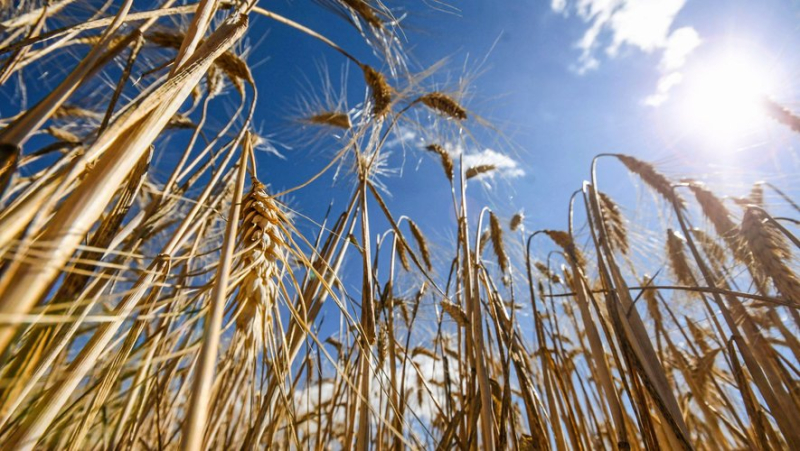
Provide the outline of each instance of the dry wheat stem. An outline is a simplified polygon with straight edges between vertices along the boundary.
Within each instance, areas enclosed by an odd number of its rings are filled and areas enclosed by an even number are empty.
[[[131,128],[121,132],[117,147],[112,154],[100,160],[95,168],[58,211],[52,221],[52,225],[43,233],[41,240],[55,243],[47,266],[39,268],[24,264],[12,277],[18,282],[6,288],[0,297],[0,311],[4,313],[19,313],[29,309],[56,276],[58,269],[67,259],[82,235],[105,207],[113,192],[104,188],[109,183],[126,175],[188,95],[193,85],[200,79],[211,63],[242,35],[246,27],[246,16],[239,16],[220,27],[181,71],[153,95],[154,111],[140,122],[131,124]],[[3,327],[0,331],[0,349],[5,349],[13,332],[13,328]],[[101,138],[91,148],[110,145],[111,138],[105,141]],[[111,132],[116,127],[112,126],[103,136]]]
[[[132,0],[126,0],[110,25],[104,32],[101,39],[90,52],[58,87],[52,91],[41,101],[35,107],[28,110],[19,118],[0,132],[0,143],[22,146],[29,138],[67,99],[79,86],[90,72],[95,64],[101,57],[105,48],[109,44],[114,33],[119,28],[132,5]]]
[[[198,370],[193,380],[191,399],[187,417],[185,421],[182,448],[186,450],[197,450],[203,447],[202,441],[207,415],[207,409],[210,399],[210,389],[216,367],[224,305],[227,297],[228,283],[241,209],[242,192],[244,187],[247,164],[248,153],[252,152],[251,144],[251,137],[248,132],[244,139],[244,145],[241,154],[237,179],[234,191],[234,196],[227,222],[221,257],[221,261],[216,274],[213,290],[210,295],[211,308],[206,317],[204,338],[197,364]]]

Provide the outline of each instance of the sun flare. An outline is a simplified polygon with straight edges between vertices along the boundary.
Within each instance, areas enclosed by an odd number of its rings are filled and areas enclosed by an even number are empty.
[[[762,106],[764,100],[775,93],[776,85],[774,74],[763,61],[742,53],[731,52],[704,63],[686,77],[686,97],[681,113],[692,129],[698,130],[701,135],[716,142],[731,142],[751,133],[763,126],[767,120]]]

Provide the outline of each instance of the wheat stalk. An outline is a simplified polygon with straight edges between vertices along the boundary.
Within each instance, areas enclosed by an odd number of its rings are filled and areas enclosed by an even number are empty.
[[[467,112],[461,105],[452,98],[441,92],[431,92],[417,99],[416,102],[420,102],[432,109],[446,116],[459,121],[466,120],[467,118]]]
[[[684,244],[684,239],[671,229],[668,229],[667,236],[666,252],[669,259],[670,268],[676,280],[681,284],[688,286],[695,285],[695,280],[685,255]]]
[[[745,213],[742,223],[742,234],[749,248],[763,273],[771,277],[778,291],[789,301],[795,303],[800,299],[800,280],[794,272],[787,264],[792,258],[790,249],[779,231],[772,226],[758,210],[749,207]]]
[[[250,193],[245,197],[242,218],[242,228],[240,241],[245,250],[241,263],[248,271],[243,280],[235,299],[237,307],[237,328],[245,332],[249,340],[254,340],[256,349],[260,349],[263,343],[259,343],[263,336],[262,324],[272,324],[272,312],[279,293],[276,279],[279,275],[279,262],[285,259],[283,247],[287,246],[282,231],[288,227],[283,225],[284,217],[274,200],[266,193],[264,185],[254,179]]]
[[[453,160],[451,156],[441,145],[437,144],[431,144],[426,147],[427,150],[432,152],[440,156],[441,163],[446,176],[447,176],[448,180],[452,183],[454,176],[454,164]]]
[[[477,176],[491,172],[497,169],[495,165],[489,164],[485,164],[483,165],[479,165],[467,168],[465,172],[465,178],[468,180]]]
[[[626,167],[629,171],[637,175],[649,186],[655,191],[667,200],[671,204],[676,203],[683,208],[684,202],[682,198],[674,193],[671,187],[672,183],[661,173],[656,170],[655,167],[648,163],[626,155],[614,154]]]
[[[769,99],[766,98],[761,101],[768,116],[785,125],[794,131],[800,133],[800,117],[794,114],[788,109]]]
[[[392,99],[392,90],[385,78],[381,73],[369,66],[365,65],[362,68],[364,75],[365,82],[370,89],[372,94],[373,106],[373,115],[378,119],[382,118],[388,114],[390,110]]]

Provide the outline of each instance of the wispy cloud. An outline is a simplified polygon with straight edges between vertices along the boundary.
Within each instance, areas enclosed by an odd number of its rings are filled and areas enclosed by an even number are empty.
[[[456,162],[463,157],[463,167],[465,171],[478,166],[491,166],[495,169],[474,176],[472,180],[479,181],[487,188],[492,188],[491,182],[496,178],[505,179],[507,180],[524,176],[525,172],[521,167],[519,162],[506,154],[497,151],[490,148],[476,149],[466,149],[460,145],[446,144],[442,146],[453,158]]]
[[[603,51],[608,58],[615,58],[623,47],[631,47],[646,53],[661,52],[661,60],[658,69],[661,74],[654,93],[644,99],[644,103],[656,107],[668,99],[670,90],[682,80],[681,70],[688,56],[701,42],[699,35],[693,27],[684,27],[672,30],[675,18],[684,6],[686,0],[551,0],[552,10],[565,16],[574,14],[589,26],[575,46],[582,51],[577,62],[572,68],[578,75],[599,68],[601,56],[597,54]]]
[[[551,3],[551,8],[555,11],[559,13],[564,13],[566,8],[567,4],[566,0],[552,0]]]
[[[660,77],[656,87],[656,92],[648,96],[644,100],[644,104],[656,107],[665,102],[669,97],[669,93],[673,87],[681,83],[683,79],[683,75],[679,72],[672,72]]]
[[[657,84],[656,92],[647,97],[644,102],[648,105],[653,106],[657,106],[665,102],[668,98],[669,93],[671,89],[682,81],[683,75],[681,71],[687,58],[701,42],[701,40],[696,30],[690,27],[682,27],[672,32],[668,39],[659,67],[661,72],[661,76]]]
[[[402,124],[395,127],[390,138],[386,143],[385,146],[389,148],[400,147],[420,141],[419,134],[411,127]]]
[[[682,27],[672,32],[669,37],[664,51],[660,65],[661,70],[667,72],[677,70],[683,67],[688,56],[701,42],[700,38],[696,30],[691,27]]]
[[[474,179],[487,181],[495,176],[506,178],[516,178],[525,175],[524,170],[519,167],[519,163],[515,160],[508,156],[488,148],[480,151],[464,154],[463,159],[465,168],[469,168],[484,165],[492,165],[496,170],[477,175]]]
[[[462,144],[444,143],[443,147],[453,158],[457,162],[463,153],[463,164],[465,169],[482,165],[492,165],[494,170],[475,176],[473,180],[480,180],[485,186],[490,187],[490,182],[496,177],[508,179],[524,176],[525,174],[518,161],[507,155],[489,148],[477,149],[466,149]],[[412,128],[402,125],[397,127],[392,138],[385,144],[388,149],[410,145],[415,145],[421,149],[428,145],[428,141]]]
[[[411,423],[421,422],[425,424],[430,422],[442,406],[446,404],[445,377],[443,364],[439,360],[423,354],[416,355],[412,352],[412,358],[408,361],[403,384],[406,395],[407,410],[413,411],[413,420],[406,418]],[[304,420],[300,431],[308,429],[311,434],[316,434],[315,414],[320,413],[333,412],[333,416],[328,421],[336,427],[343,429],[347,419],[346,404],[340,399],[334,399],[337,389],[332,381],[311,384],[292,392],[295,418]],[[380,412],[387,401],[390,388],[389,365],[386,361],[382,369],[371,375],[369,401],[373,412]],[[461,383],[456,373],[450,376],[450,383],[457,387]],[[371,414],[370,419],[374,424],[377,420]],[[336,406],[329,405],[333,402],[337,402]]]

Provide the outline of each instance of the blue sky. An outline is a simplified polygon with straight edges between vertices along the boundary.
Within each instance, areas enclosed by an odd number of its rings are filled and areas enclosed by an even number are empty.
[[[445,90],[455,87],[460,75],[474,78],[465,104],[472,114],[495,125],[508,140],[496,138],[488,128],[469,120],[466,127],[482,138],[487,147],[512,157],[522,171],[491,181],[491,189],[475,191],[477,207],[486,202],[507,218],[520,208],[527,213],[529,229],[565,227],[567,198],[588,175],[590,159],[599,152],[623,152],[660,164],[665,173],[694,176],[710,175],[713,180],[723,180],[724,188],[741,190],[767,172],[791,181],[800,168],[797,135],[768,119],[710,133],[691,100],[708,88],[694,82],[728,54],[772,78],[769,95],[796,112],[800,107],[800,57],[793,50],[800,42],[800,1],[742,1],[654,0],[504,1],[455,1],[448,12],[437,11],[421,2],[410,5],[404,19],[408,51],[420,70],[447,56],[447,65],[429,81]],[[260,90],[259,123],[263,132],[294,148],[285,151],[285,162],[265,154],[261,169],[275,187],[292,186],[320,168],[335,149],[322,145],[309,150],[284,137],[286,109],[291,109],[298,86],[317,86],[317,64],[324,62],[337,86],[343,58],[293,30],[257,17],[249,41],[258,44],[249,56]],[[432,204],[448,208],[446,187],[434,185],[441,178],[437,164],[411,144],[391,161],[403,176],[387,179],[398,214],[408,213],[434,228],[440,219],[430,213]],[[272,9],[320,31],[371,64],[379,64],[353,29],[313,1],[269,4]],[[295,197],[303,213],[316,217],[328,201],[329,181],[322,181]],[[630,180],[612,163],[604,170],[607,190],[622,195],[631,190]],[[361,74],[350,65],[348,88],[351,105],[363,97]],[[659,92],[659,82],[671,78],[681,82]]]

